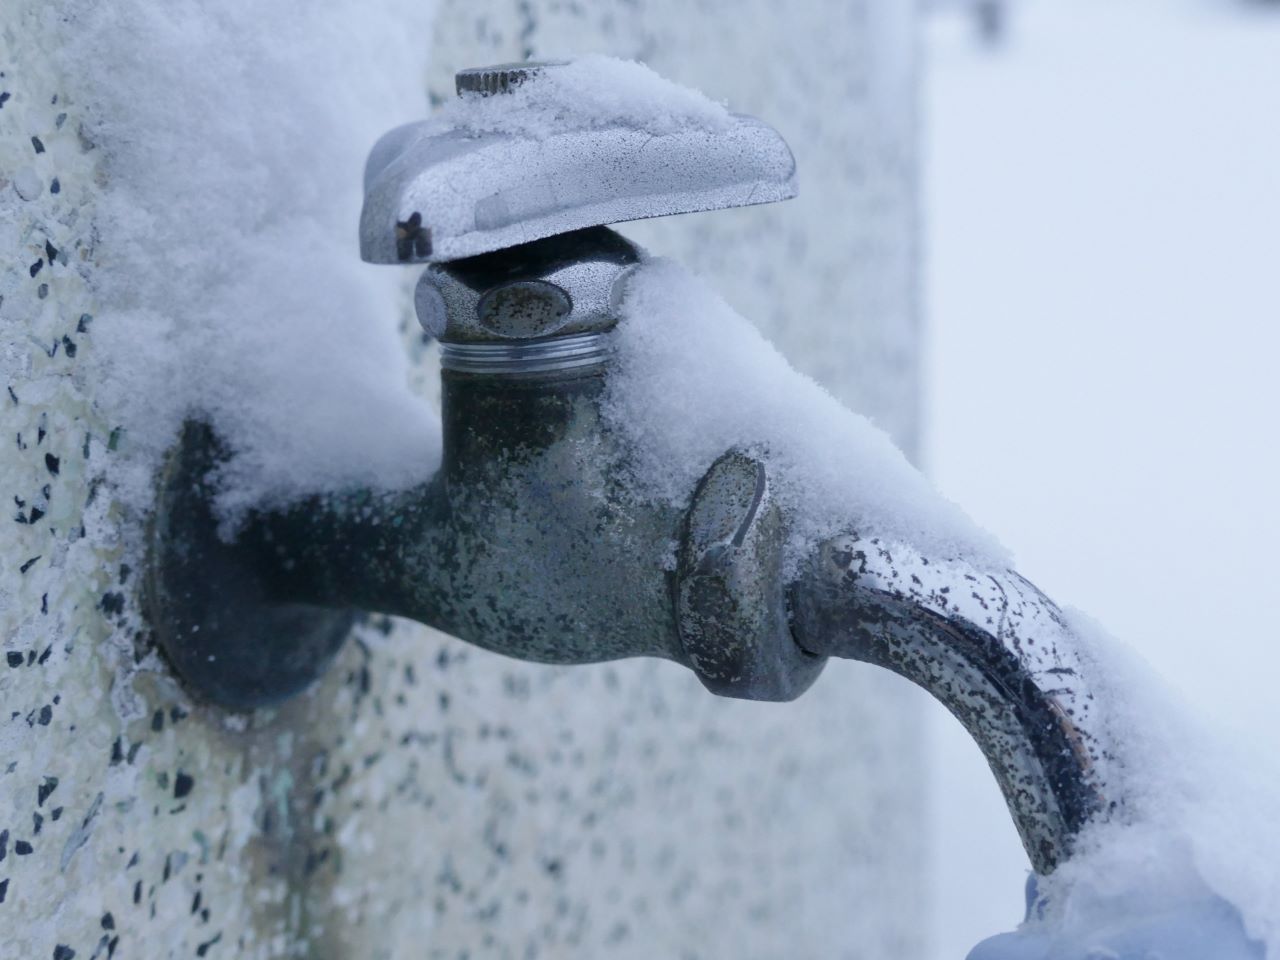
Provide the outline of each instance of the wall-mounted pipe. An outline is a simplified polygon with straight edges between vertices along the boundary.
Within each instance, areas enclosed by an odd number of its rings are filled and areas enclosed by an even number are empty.
[[[601,414],[621,293],[642,254],[601,222],[784,198],[794,193],[794,164],[779,137],[759,121],[733,116],[722,130],[644,136],[642,151],[628,121],[572,128],[536,143],[508,133],[458,135],[428,124],[394,131],[375,149],[367,177],[361,248],[375,261],[428,263],[415,298],[420,321],[442,344],[444,465],[430,483],[403,493],[346,492],[253,517],[233,544],[219,540],[206,481],[222,454],[209,428],[189,425],[165,475],[153,530],[149,596],[159,641],[181,675],[209,698],[236,708],[269,703],[294,693],[325,668],[358,609],[408,616],[491,650],[528,660],[571,664],[652,655],[685,664],[716,694],[785,701],[805,691],[832,654],[886,666],[926,688],[962,721],[988,757],[1037,871],[1051,872],[1089,819],[1121,806],[1107,775],[1108,750],[1082,663],[1054,606],[1015,573],[989,577],[901,545],[858,538],[859,517],[846,517],[847,535],[824,542],[793,583],[783,575],[783,548],[792,519],[781,507],[766,454],[732,449],[710,464],[682,507],[640,495],[626,480],[633,451]],[[690,184],[690,157],[708,159]]]

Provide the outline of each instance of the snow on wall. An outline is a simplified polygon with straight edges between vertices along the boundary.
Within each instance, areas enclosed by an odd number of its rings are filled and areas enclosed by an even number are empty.
[[[359,3],[332,4],[297,30],[298,11],[289,4],[264,4],[220,17],[196,2],[118,2],[69,6],[58,58],[80,100],[85,131],[97,148],[97,169],[109,186],[96,202],[94,222],[99,242],[112,251],[110,268],[94,274],[93,287],[101,303],[99,323],[112,331],[95,352],[98,407],[126,432],[133,477],[115,476],[118,495],[145,507],[154,467],[187,416],[208,418],[234,448],[222,480],[221,503],[232,514],[257,503],[344,485],[402,487],[429,477],[438,463],[438,435],[432,411],[408,389],[406,359],[395,330],[400,277],[360,262],[353,224],[359,214],[361,173],[368,146],[389,126],[421,111],[430,4],[388,0],[377,20]],[[100,77],[102,63],[110,63],[110,83]]]
[[[214,413],[244,443],[228,491],[285,496],[294,482],[361,482],[329,457],[364,451],[369,465],[431,435],[401,383],[431,378],[399,365],[386,337],[400,310],[389,292],[408,279],[355,265],[353,198],[363,151],[422,87],[415,60],[430,48],[430,94],[443,100],[454,67],[588,49],[647,59],[662,72],[777,121],[796,149],[808,195],[786,211],[718,214],[637,229],[651,245],[721,277],[741,311],[784,337],[784,350],[911,442],[914,435],[913,132],[895,118],[909,114],[910,49],[886,66],[873,56],[891,0],[813,3],[800,14],[766,1],[690,10],[674,0],[570,6],[536,2],[443,2],[431,40],[417,4],[329,4],[323,16],[286,6],[15,3],[0,34],[0,268],[0,488],[6,504],[0,566],[0,918],[0,957],[337,957],[674,956],[919,956],[923,849],[917,717],[892,679],[842,663],[801,703],[785,706],[718,702],[675,666],[647,661],[564,670],[510,662],[413,627],[374,618],[312,691],[278,710],[233,717],[191,701],[151,648],[137,593],[146,471],[184,411]],[[834,335],[809,316],[848,316]]]

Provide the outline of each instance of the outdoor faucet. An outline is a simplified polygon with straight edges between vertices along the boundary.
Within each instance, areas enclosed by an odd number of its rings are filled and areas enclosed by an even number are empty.
[[[342,491],[252,516],[232,543],[219,538],[209,478],[226,453],[211,427],[190,423],[168,462],[153,523],[148,607],[161,646],[180,675],[204,698],[238,710],[273,703],[300,691],[325,669],[360,610],[409,617],[479,646],[524,660],[570,664],[652,655],[684,664],[715,694],[759,700],[791,700],[813,683],[830,655],[886,666],[930,691],[964,724],[991,764],[1036,872],[1048,873],[1071,852],[1074,837],[1091,818],[1114,815],[1124,799],[1115,795],[1106,734],[1073,633],[1051,601],[1013,572],[993,575],[962,562],[860,532],[856,515],[793,568],[783,561],[790,525],[767,452],[745,444],[722,451],[680,506],[647,495],[628,484],[631,442],[610,428],[601,406],[613,365],[612,337],[627,284],[645,255],[608,223],[776,201],[795,196],[795,163],[780,135],[759,120],[735,115],[714,132],[692,126],[657,135],[618,120],[533,134],[455,129],[431,120],[392,130],[373,149],[366,172],[360,251],[372,263],[427,264],[414,294],[419,322],[441,345],[443,462],[431,481],[405,492]],[[456,80],[462,95],[502,97],[559,65],[520,64],[463,71]]]

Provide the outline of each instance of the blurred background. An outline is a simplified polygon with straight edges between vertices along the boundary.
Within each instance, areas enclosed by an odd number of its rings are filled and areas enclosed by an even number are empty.
[[[1062,603],[1085,610],[1140,653],[1198,715],[1276,752],[1280,713],[1271,682],[1280,658],[1270,609],[1280,577],[1277,436],[1280,297],[1280,4],[1261,0],[1041,0],[939,3],[930,8],[923,36],[925,310],[927,321],[925,465],[941,489],[1014,550],[1022,572]],[[932,709],[935,756],[934,832],[940,857],[936,893],[936,960],[961,958],[977,940],[1020,921],[1026,860],[977,748],[950,718]]]

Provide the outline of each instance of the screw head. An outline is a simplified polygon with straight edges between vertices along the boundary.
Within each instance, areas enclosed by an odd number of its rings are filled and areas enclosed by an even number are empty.
[[[487,96],[510,93],[517,87],[547,69],[566,65],[568,61],[530,61],[468,68],[456,73],[455,78],[456,93],[460,96],[466,94],[476,94]]]
[[[490,332],[508,339],[529,339],[551,335],[567,323],[572,310],[572,303],[568,294],[558,286],[543,280],[519,280],[490,289],[477,303],[477,318],[480,325]]]

